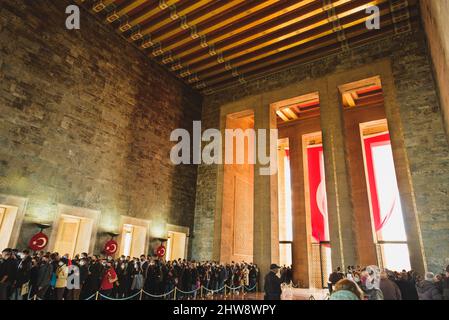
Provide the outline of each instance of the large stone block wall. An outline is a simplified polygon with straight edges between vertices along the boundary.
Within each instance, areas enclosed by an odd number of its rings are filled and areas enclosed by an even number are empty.
[[[193,228],[197,168],[193,165],[173,166],[169,157],[172,144],[169,140],[171,131],[176,128],[191,129],[193,120],[199,120],[201,115],[201,96],[184,85],[109,29],[87,12],[81,10],[81,29],[72,31],[65,28],[65,9],[72,1],[58,0],[27,1],[9,0],[0,4],[0,193],[28,198],[24,224],[19,237],[18,247],[24,247],[31,234],[37,231],[32,222],[52,222],[55,217],[58,203],[98,210],[101,214],[96,245],[97,252],[103,244],[103,231],[118,231],[120,214],[150,220],[157,224],[168,223]]]
[[[428,269],[435,271],[440,271],[449,255],[449,222],[448,218],[449,206],[449,149],[444,130],[443,121],[424,32],[421,28],[410,33],[399,35],[354,48],[346,52],[325,57],[317,61],[294,66],[260,77],[247,80],[247,84],[240,84],[206,96],[203,103],[203,129],[214,127],[219,128],[219,108],[224,104],[238,101],[243,98],[283,88],[290,85],[321,78],[331,74],[354,69],[384,59],[389,59],[394,79],[395,91],[402,123],[398,124],[403,130],[405,150],[408,158],[410,172],[423,241],[423,246]],[[193,255],[201,259],[210,259],[213,251],[214,213],[216,200],[217,168],[212,165],[200,165],[198,171],[197,192],[193,246]],[[339,113],[336,105],[336,118]]]
[[[449,15],[449,0],[420,0],[422,16],[427,36],[435,72],[435,77],[437,81],[438,85],[442,109],[445,121],[446,131],[449,135],[449,90],[448,86],[449,80],[449,23],[447,19]]]

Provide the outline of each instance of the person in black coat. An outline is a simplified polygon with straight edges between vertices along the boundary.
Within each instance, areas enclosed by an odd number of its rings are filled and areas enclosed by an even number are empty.
[[[49,261],[50,257],[48,255],[44,255],[41,260],[41,262],[38,270],[37,277],[36,285],[38,290],[37,289],[37,294],[38,298],[43,299],[44,299],[49,288],[50,287],[53,268]]]
[[[405,300],[418,300],[418,296],[414,280],[410,278],[408,274],[406,272],[402,272],[399,276],[399,278],[396,282],[401,292],[402,299]]]
[[[281,287],[281,283],[280,279],[277,275],[278,272],[280,268],[279,266],[275,264],[271,264],[270,267],[270,272],[265,276],[265,280],[264,287],[265,295],[264,299],[267,300],[280,300],[280,299],[282,292]]]
[[[19,254],[21,260],[18,260],[18,264],[16,273],[15,294],[15,298],[18,300],[23,300],[22,292],[25,284],[29,284],[32,264],[32,260],[29,254],[29,250],[23,250],[23,252]]]
[[[89,297],[90,296],[100,290],[100,286],[102,278],[103,272],[103,267],[101,263],[99,261],[99,257],[97,256],[93,256],[88,268],[88,274],[83,291],[83,296]]]
[[[2,251],[2,258],[0,262],[0,300],[5,300],[9,297],[11,288],[15,280],[16,270],[17,264],[13,257],[13,253],[11,249],[7,248]]]

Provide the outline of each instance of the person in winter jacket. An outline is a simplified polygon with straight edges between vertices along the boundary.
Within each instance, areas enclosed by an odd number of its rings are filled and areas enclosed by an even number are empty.
[[[379,289],[381,290],[384,297],[384,300],[402,300],[402,297],[401,292],[397,284],[388,278],[387,272],[383,271],[380,275],[380,285]]]
[[[407,272],[402,272],[399,276],[396,282],[401,292],[402,299],[405,300],[418,300],[418,295],[416,289],[415,282]]]
[[[65,258],[61,258],[59,262],[58,261],[58,266],[56,270],[56,282],[55,286],[56,300],[62,300],[64,296],[65,288],[66,290],[67,284],[68,270],[67,261]]]
[[[425,275],[425,279],[416,284],[417,291],[419,299],[420,300],[442,300],[442,296],[440,292],[434,282],[434,274],[431,272],[427,272]]]
[[[41,263],[38,270],[37,275],[37,279],[36,283],[37,289],[37,295],[40,299],[44,299],[47,291],[50,286],[52,274],[52,266],[50,263],[49,259],[49,255],[44,255],[41,260]]]

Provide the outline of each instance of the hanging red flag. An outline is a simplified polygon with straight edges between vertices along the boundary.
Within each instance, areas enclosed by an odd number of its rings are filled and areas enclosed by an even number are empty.
[[[33,236],[30,240],[28,245],[31,250],[35,251],[39,251],[45,248],[48,243],[48,237],[43,232],[39,232]]]
[[[104,248],[104,252],[109,255],[112,255],[116,253],[118,248],[118,245],[116,241],[111,239],[112,240],[107,241],[105,244]]]
[[[164,256],[166,252],[166,248],[162,245],[158,247],[156,251],[156,255],[160,258]]]
[[[327,213],[327,203],[325,185],[325,181],[323,157],[323,149],[321,145],[316,146],[311,146],[307,148],[308,179],[309,187],[309,199],[311,215],[312,233],[313,238],[318,242],[329,241],[328,236],[326,233]]]

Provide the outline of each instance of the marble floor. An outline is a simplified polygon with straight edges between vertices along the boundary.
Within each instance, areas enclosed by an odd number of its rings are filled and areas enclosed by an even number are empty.
[[[328,290],[318,289],[309,289],[291,288],[283,291],[282,300],[324,300],[328,298]],[[256,292],[252,293],[227,294],[226,296],[222,295],[217,295],[204,297],[205,300],[263,300],[264,296],[263,292]]]

